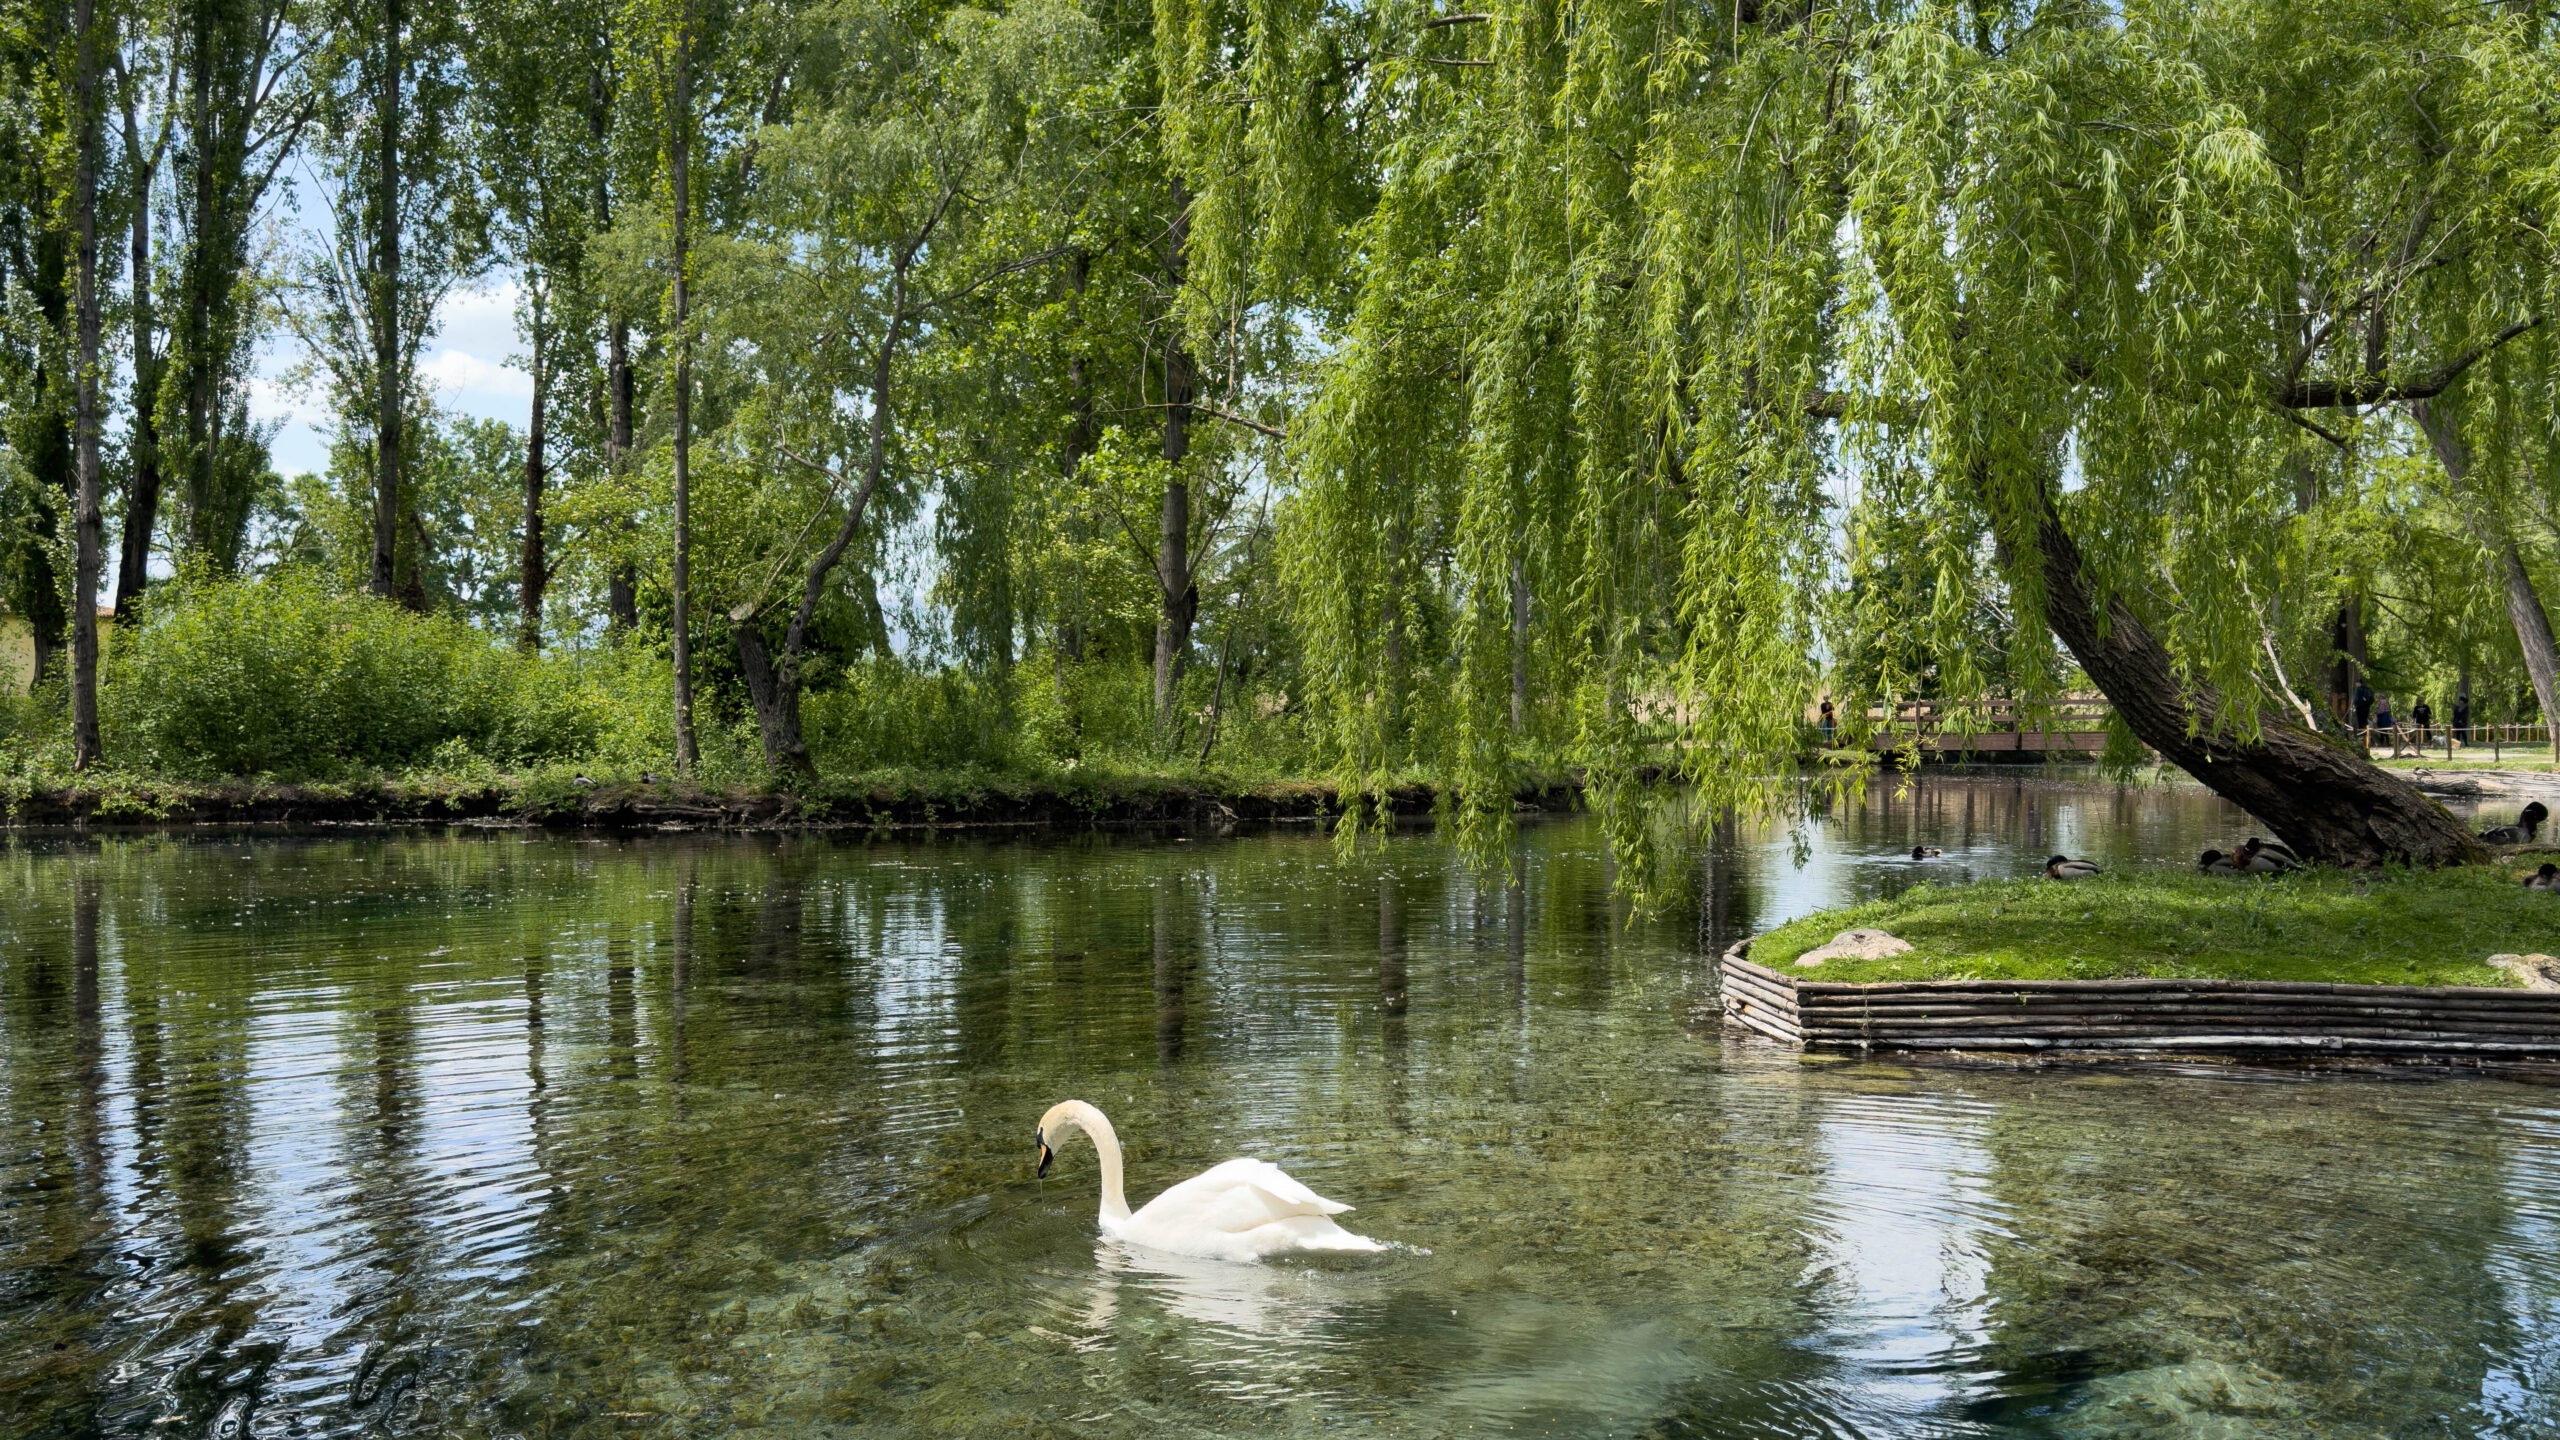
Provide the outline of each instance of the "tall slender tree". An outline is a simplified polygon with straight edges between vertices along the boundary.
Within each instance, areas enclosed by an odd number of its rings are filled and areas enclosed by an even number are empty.
[[[98,0],[74,0],[65,110],[73,173],[67,205],[74,237],[75,302],[74,339],[75,409],[74,586],[71,600],[73,749],[75,769],[93,768],[102,759],[97,694],[99,649],[97,598],[102,577],[101,444],[105,409],[99,192],[105,145],[103,106],[108,56],[115,43],[117,19],[111,8],[102,13]]]
[[[401,306],[402,177],[400,172],[402,113],[408,77],[404,52],[405,0],[379,0],[373,86],[375,161],[371,201],[374,241],[368,296],[375,356],[376,427],[373,533],[370,587],[376,596],[387,599],[394,596],[396,555],[401,516],[402,422],[406,402]]]
[[[680,772],[691,772],[700,762],[695,726],[690,624],[692,376],[693,338],[690,329],[691,248],[694,17],[691,0],[676,0],[671,31],[664,42],[667,71],[666,162],[669,190],[670,291],[668,328],[672,350],[672,496],[671,637],[676,764]]]
[[[183,77],[184,128],[178,144],[186,203],[178,215],[180,253],[170,349],[154,428],[166,470],[181,475],[182,553],[213,574],[236,568],[265,456],[263,442],[248,420],[246,392],[259,294],[247,271],[253,226],[278,173],[299,145],[321,99],[307,63],[315,46],[303,28],[322,19],[305,13],[306,0],[183,0],[178,11],[177,63]]]
[[[114,608],[118,624],[137,623],[157,533],[163,482],[158,409],[164,366],[159,317],[154,305],[154,190],[176,129],[179,71],[169,46],[155,42],[149,27],[139,22],[130,28],[131,41],[114,56],[117,104],[121,123],[129,226],[128,295],[132,397]],[[156,98],[151,93],[156,80],[163,88]]]

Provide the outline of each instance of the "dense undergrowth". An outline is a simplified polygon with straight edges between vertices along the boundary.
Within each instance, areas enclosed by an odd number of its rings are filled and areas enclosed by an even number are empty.
[[[248,782],[316,786],[507,784],[537,797],[576,780],[635,781],[673,769],[669,667],[662,647],[643,636],[528,654],[453,616],[415,614],[288,571],[256,580],[163,588],[140,625],[104,635],[99,696],[107,766],[75,783],[140,788]],[[1252,787],[1306,774],[1316,764],[1300,718],[1281,697],[1198,673],[1187,677],[1180,735],[1159,738],[1152,715],[1149,671],[1135,663],[1027,661],[1004,674],[875,655],[828,667],[804,696],[804,726],[821,779],[798,784],[812,801],[853,794],[1089,791],[1174,777],[1217,788]],[[64,689],[58,674],[32,690],[0,692],[0,785],[19,794],[74,785]],[[702,758],[691,783],[707,790],[771,787],[745,700],[715,681],[696,700]]]
[[[2273,878],[2208,877],[2177,869],[2119,871],[2072,883],[2030,879],[1919,887],[1898,896],[1810,916],[1776,928],[1753,943],[1753,961],[1806,980],[1829,982],[1965,979],[2217,978],[2417,985],[2512,986],[2515,978],[2485,963],[2490,954],[2548,952],[2560,947],[2560,895],[2523,889],[2518,881],[2549,855],[2438,870],[2310,871]],[[1852,927],[1883,929],[1913,945],[1911,952],[1876,961],[1829,960],[1816,969],[1797,969],[1794,958]]]

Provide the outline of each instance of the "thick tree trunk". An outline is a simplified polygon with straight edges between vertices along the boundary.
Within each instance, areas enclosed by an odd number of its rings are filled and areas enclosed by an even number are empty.
[[[76,231],[75,578],[71,617],[74,768],[91,769],[102,759],[97,698],[98,638],[96,599],[102,570],[100,450],[103,398],[97,190],[102,131],[98,102],[100,58],[111,39],[97,22],[95,0],[78,0],[74,7],[75,75],[72,106],[75,150],[73,208]]]
[[[401,223],[400,218],[399,136],[402,83],[401,32],[404,20],[402,0],[383,0],[383,55],[377,104],[379,182],[374,287],[377,407],[376,479],[371,590],[386,600],[394,595],[402,461],[399,313]]]
[[[2416,401],[2410,407],[2447,475],[2454,494],[2454,508],[2491,562],[2542,715],[2549,728],[2554,762],[2560,762],[2560,705],[2555,705],[2555,683],[2560,681],[2560,649],[2545,608],[2527,570],[2512,528],[2470,486],[2471,455],[2466,444],[2449,419],[2430,401]]]
[[[124,514],[114,606],[117,623],[129,625],[137,621],[141,599],[149,582],[148,569],[162,487],[156,413],[160,366],[155,352],[151,281],[152,248],[150,191],[156,160],[151,164],[134,163],[132,178],[131,275],[133,378],[133,409],[130,465],[124,489]],[[139,135],[128,114],[126,129],[128,150],[140,154]]]
[[[524,501],[520,561],[519,614],[519,646],[529,653],[541,649],[543,605],[548,578],[543,506],[546,477],[545,422],[547,376],[542,313],[535,310],[531,362],[534,395],[530,407],[524,481]]]
[[[801,721],[800,690],[796,668],[786,675],[774,665],[756,619],[751,612],[743,618],[732,615],[731,628],[742,671],[759,724],[761,740],[769,768],[812,778],[817,773],[804,741]]]
[[[676,352],[673,386],[673,555],[671,573],[673,679],[677,769],[690,774],[699,760],[694,724],[689,623],[690,510],[689,488],[691,349],[688,326],[689,272],[690,29],[688,17],[680,23],[675,50],[673,111],[669,141],[672,200],[673,327]]]
[[[2237,719],[2219,693],[2181,680],[2172,657],[2121,599],[2110,598],[2102,610],[2079,550],[2048,495],[2032,527],[2041,563],[2048,623],[2137,736],[2218,794],[2243,807],[2305,858],[2342,866],[2372,866],[2391,859],[2417,864],[2459,863],[2484,858],[2481,846],[2443,807],[2355,751],[2293,723],[2272,709],[2258,712],[2259,739],[2244,744],[2227,734]],[[2001,517],[2003,548],[2013,554],[2024,548],[2013,542],[2025,528],[2014,515]]]

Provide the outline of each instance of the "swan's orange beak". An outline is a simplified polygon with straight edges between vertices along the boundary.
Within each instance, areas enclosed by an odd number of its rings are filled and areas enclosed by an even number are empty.
[[[1038,1144],[1038,1158],[1034,1178],[1043,1178],[1054,1157],[1054,1151],[1043,1140]]]

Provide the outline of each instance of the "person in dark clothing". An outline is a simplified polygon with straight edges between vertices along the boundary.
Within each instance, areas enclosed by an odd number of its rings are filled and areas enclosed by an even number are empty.
[[[1826,745],[1830,744],[1836,736],[1836,718],[1833,703],[1828,697],[1821,700],[1819,725]]]
[[[2471,742],[2470,702],[2467,695],[2457,695],[2451,714],[2452,739],[2456,744],[2467,745]]]
[[[2366,682],[2360,678],[2353,692],[2353,705],[2355,728],[2360,735],[2370,729],[2374,702],[2374,692]]]
[[[2414,730],[2417,747],[2423,752],[2427,744],[2433,714],[2431,706],[2424,695],[2413,698],[2409,717]]]

